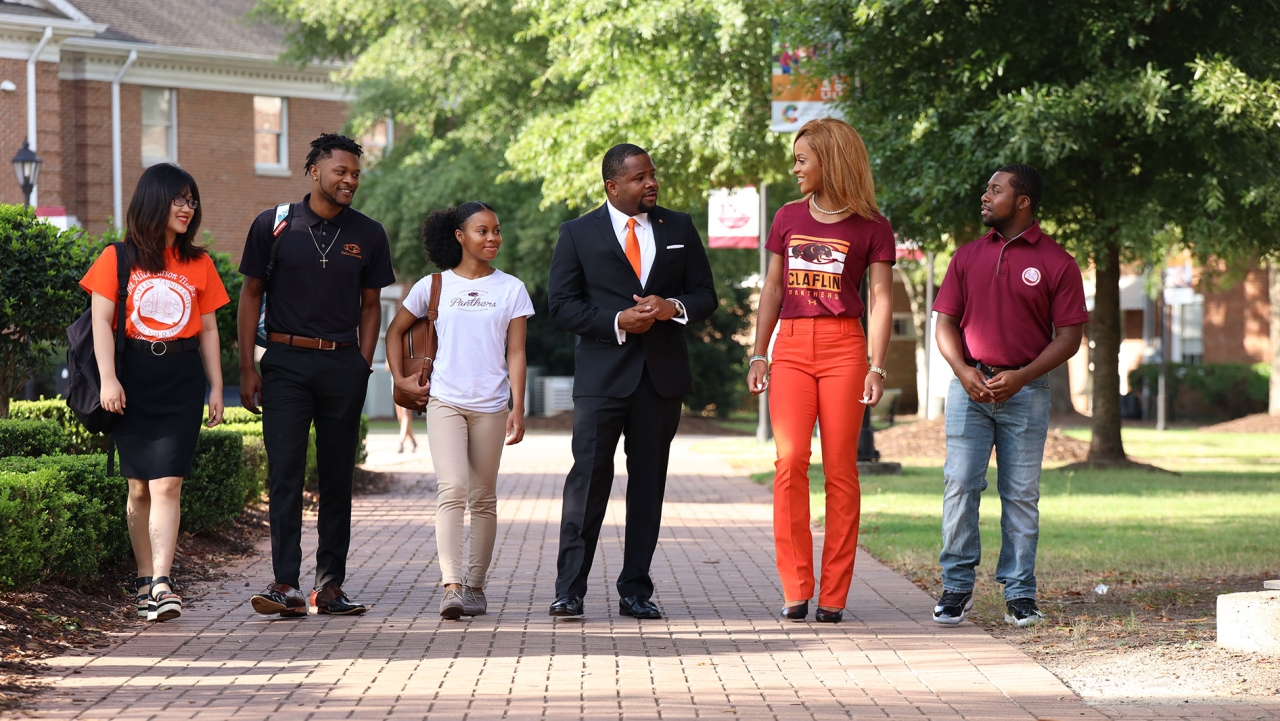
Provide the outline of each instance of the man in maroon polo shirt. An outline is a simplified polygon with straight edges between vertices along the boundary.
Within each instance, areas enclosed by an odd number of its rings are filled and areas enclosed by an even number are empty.
[[[997,456],[998,491],[1002,502],[1000,551],[995,578],[1004,586],[1008,622],[1022,628],[1044,619],[1036,604],[1035,554],[1037,550],[1039,481],[1049,418],[1050,397],[1048,373],[1079,351],[1083,324],[1089,320],[1080,270],[1072,256],[1041,231],[1034,215],[1044,186],[1036,169],[1022,164],[1001,167],[991,178],[981,200],[982,223],[993,230],[956,251],[933,307],[938,314],[936,343],[957,377],[949,387],[946,408],[947,455],[944,467],[943,548],[940,556],[944,592],[932,614],[936,623],[957,626],[972,606],[975,571],[980,560],[979,505],[993,446]]]

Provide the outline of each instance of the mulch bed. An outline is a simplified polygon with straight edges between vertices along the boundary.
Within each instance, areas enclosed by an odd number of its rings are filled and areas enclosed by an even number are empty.
[[[105,648],[113,644],[109,634],[133,631],[147,624],[138,618],[132,604],[135,567],[131,559],[105,568],[99,581],[76,587],[49,581],[31,589],[0,593],[0,709],[21,706],[42,688],[39,677],[46,671],[36,661],[78,649]],[[266,506],[259,504],[246,509],[228,528],[195,534],[180,534],[172,572],[177,592],[190,597],[192,584],[211,582],[226,576],[220,567],[251,554],[255,544],[269,533]]]
[[[1273,416],[1264,413],[1255,414],[1205,427],[1198,429],[1205,432],[1224,433],[1261,433],[1280,434],[1280,416]]]
[[[725,427],[712,418],[685,415],[681,417],[677,433],[681,435],[724,435],[745,436],[753,434]],[[532,416],[525,419],[526,430],[562,432],[571,432],[573,428],[573,414],[569,412],[562,412],[549,417]]]
[[[901,424],[875,433],[875,445],[884,460],[913,457],[924,458],[945,458],[946,452],[945,419],[939,418],[932,420],[921,420]],[[1087,442],[1064,435],[1059,429],[1051,428],[1046,439],[1044,460],[1052,462],[1078,462],[1086,459],[1089,447]]]

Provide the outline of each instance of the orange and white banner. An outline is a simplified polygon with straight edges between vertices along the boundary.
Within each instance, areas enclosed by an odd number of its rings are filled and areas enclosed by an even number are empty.
[[[803,60],[812,56],[812,51],[807,49],[792,49],[775,42],[771,82],[772,89],[771,130],[775,132],[796,132],[809,120],[831,117],[838,118],[842,115],[834,102],[843,94],[845,84],[843,78],[831,78],[819,81],[805,76],[801,67]]]

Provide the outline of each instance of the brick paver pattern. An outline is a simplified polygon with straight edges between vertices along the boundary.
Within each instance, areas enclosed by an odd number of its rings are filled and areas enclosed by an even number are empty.
[[[1107,716],[1159,717],[1278,718],[1255,707],[1094,709],[1022,652],[970,625],[939,629],[928,619],[933,600],[893,571],[860,552],[846,620],[837,625],[780,621],[781,599],[773,562],[770,494],[715,459],[695,452],[685,437],[675,444],[661,539],[652,567],[664,620],[640,621],[618,615],[614,578],[621,564],[625,476],[617,478],[583,620],[553,620],[546,615],[553,592],[562,477],[570,462],[566,435],[534,435],[507,452],[499,485],[499,535],[486,616],[451,623],[437,616],[441,591],[433,531],[434,493],[425,441],[417,455],[396,456],[392,436],[370,436],[374,463],[412,473],[391,493],[356,498],[348,593],[372,608],[366,616],[279,620],[254,615],[247,597],[270,581],[269,552],[234,567],[230,579],[202,591],[179,621],[150,626],[101,655],[54,659],[59,678],[28,713],[49,719],[381,719],[385,718],[550,719],[1101,719]],[[314,552],[314,525],[308,525],[306,557]]]

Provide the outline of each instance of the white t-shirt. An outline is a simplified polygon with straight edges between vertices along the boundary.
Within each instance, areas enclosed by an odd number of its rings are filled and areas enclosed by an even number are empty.
[[[475,280],[466,279],[449,270],[441,273],[442,285],[436,329],[440,341],[431,379],[431,396],[453,407],[480,412],[497,412],[507,410],[510,390],[506,352],[507,328],[514,318],[533,316],[534,311],[528,291],[520,280],[499,270]],[[417,317],[426,315],[430,299],[431,277],[427,276],[416,282],[403,303],[404,308]]]

